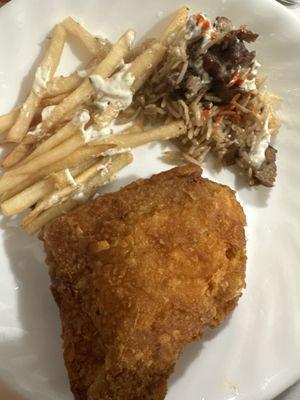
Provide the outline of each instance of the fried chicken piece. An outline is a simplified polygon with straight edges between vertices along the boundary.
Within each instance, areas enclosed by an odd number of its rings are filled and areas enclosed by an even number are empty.
[[[202,178],[200,169],[196,166],[184,166],[156,175],[150,179],[139,180],[115,193],[102,196],[68,214],[53,221],[45,227],[41,235],[45,245],[52,284],[52,292],[59,307],[63,326],[64,356],[73,393],[77,400],[160,400],[165,397],[167,389],[166,383],[178,357],[186,344],[199,338],[207,327],[215,327],[224,321],[237,302],[244,284],[246,259],[244,230],[245,216],[232,190],[227,187]]]

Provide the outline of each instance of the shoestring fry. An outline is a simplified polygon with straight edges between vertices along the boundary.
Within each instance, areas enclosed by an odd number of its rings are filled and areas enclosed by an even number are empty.
[[[183,28],[186,22],[188,13],[187,7],[182,7],[157,39],[148,39],[138,46],[134,46],[136,33],[133,29],[128,29],[114,44],[93,35],[71,17],[56,25],[53,30],[51,40],[43,58],[37,69],[32,87],[23,105],[0,117],[0,143],[15,143],[14,147],[1,163],[4,170],[0,177],[0,194],[1,210],[4,215],[11,216],[30,209],[30,211],[21,224],[29,234],[39,231],[45,223],[83,203],[96,194],[102,186],[109,182],[117,172],[133,161],[132,148],[157,140],[167,140],[178,137],[186,133],[184,121],[175,121],[148,129],[138,123],[127,125],[116,131],[115,123],[120,112],[125,110],[131,104],[133,95],[140,89],[163,59],[169,44]],[[84,70],[75,71],[68,76],[55,76],[65,43],[72,36],[85,46],[92,56]]]

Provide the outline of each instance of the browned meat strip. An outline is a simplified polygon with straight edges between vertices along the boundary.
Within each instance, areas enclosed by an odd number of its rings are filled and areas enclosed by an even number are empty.
[[[269,146],[266,151],[265,154],[265,160],[259,170],[254,170],[253,172],[254,180],[253,184],[262,184],[267,187],[271,187],[274,185],[276,177],[277,172],[276,161],[276,156],[277,150],[275,149],[271,146]]]

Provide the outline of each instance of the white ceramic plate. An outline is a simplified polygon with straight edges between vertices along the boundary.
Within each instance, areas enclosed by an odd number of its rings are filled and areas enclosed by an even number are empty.
[[[298,161],[300,153],[300,22],[291,14],[273,0],[214,0],[190,0],[189,4],[193,11],[204,11],[211,16],[226,15],[237,24],[245,23],[261,34],[256,46],[258,58],[269,77],[269,87],[283,98],[282,119],[284,124],[277,140],[279,173],[275,188],[271,190],[262,187],[250,189],[242,185],[232,172],[225,170],[219,173],[205,169],[206,176],[235,188],[248,217],[248,258],[247,289],[232,317],[219,329],[208,334],[207,340],[189,346],[179,361],[169,384],[168,400],[222,400],[229,399],[266,400],[272,398],[300,377],[300,270],[299,266],[300,208],[300,170]],[[48,290],[49,282],[42,247],[38,240],[27,236],[18,229],[15,222],[2,220],[0,243],[0,378],[31,400],[64,400],[71,399],[62,357],[58,311]],[[182,2],[177,0],[152,0],[146,3],[135,0],[15,0],[0,10],[0,112],[5,112],[24,98],[33,78],[33,67],[46,44],[45,38],[55,23],[71,14],[96,34],[106,35],[113,40],[127,27],[135,27],[141,36],[154,28],[158,29]],[[138,177],[147,176],[170,167],[158,160],[162,148],[158,143],[135,151],[135,163],[120,174],[120,179],[107,190],[112,190]],[[76,64],[76,56],[81,55],[82,50],[73,46],[64,53],[61,71],[71,70]]]

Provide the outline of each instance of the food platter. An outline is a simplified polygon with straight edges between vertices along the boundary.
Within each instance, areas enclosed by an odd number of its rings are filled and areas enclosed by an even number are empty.
[[[224,15],[232,19],[236,25],[245,23],[261,35],[256,45],[258,59],[268,77],[268,87],[283,98],[280,114],[283,124],[275,144],[279,150],[278,177],[274,188],[249,188],[237,177],[234,168],[215,171],[209,161],[204,166],[204,176],[234,188],[247,216],[248,259],[247,272],[247,288],[238,306],[229,320],[217,330],[208,332],[204,341],[189,346],[181,357],[171,378],[167,400],[177,400],[184,396],[192,400],[201,398],[209,400],[230,399],[271,399],[300,377],[300,323],[298,312],[300,306],[299,293],[300,272],[298,267],[300,210],[298,202],[300,174],[298,166],[300,144],[298,136],[300,100],[299,61],[300,45],[300,23],[285,9],[273,1],[207,1],[198,4],[195,0],[188,3],[192,10],[206,12],[209,16]],[[16,221],[2,218],[0,253],[1,266],[0,285],[0,360],[0,379],[30,399],[71,399],[62,358],[58,312],[48,290],[49,282],[42,245],[36,238],[29,237],[18,228]],[[159,30],[166,20],[182,3],[176,0],[154,1],[141,7],[136,0],[107,2],[66,0],[60,1],[16,0],[0,10],[1,37],[0,49],[3,56],[0,71],[1,113],[5,112],[25,97],[34,73],[31,67],[45,45],[44,39],[55,23],[70,15],[82,22],[91,32],[115,40],[128,26],[137,29],[139,36],[148,34],[150,29]],[[134,150],[135,162],[119,174],[117,180],[105,187],[105,191],[112,191],[139,177],[146,177],[171,167],[160,159],[165,145],[155,143]],[[78,65],[77,57],[82,50],[73,45],[64,53],[61,67],[64,71]]]

